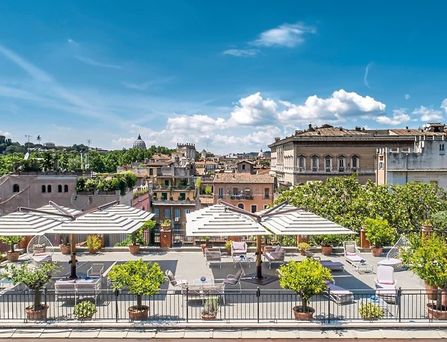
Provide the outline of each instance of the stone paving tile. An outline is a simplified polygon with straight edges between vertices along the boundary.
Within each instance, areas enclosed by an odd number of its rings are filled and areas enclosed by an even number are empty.
[[[299,338],[299,332],[298,330],[288,329],[271,329],[270,332],[270,338],[274,339],[291,338]]]
[[[435,330],[406,330],[404,331],[400,329],[392,329],[384,330],[386,329],[381,329],[381,335],[385,338],[401,338],[411,336],[411,338],[415,339],[420,338],[431,339],[435,339],[440,338],[440,336],[439,331]]]
[[[329,338],[336,335],[333,331],[324,331],[317,329],[304,329],[299,331],[299,337],[300,339],[304,339],[321,338],[319,339],[325,338]]]
[[[219,329],[214,331],[213,334],[212,338],[221,338],[236,339],[241,337],[241,331],[237,330],[223,330]]]
[[[46,338],[65,338],[69,337],[70,333],[71,333],[72,329],[44,329],[40,337],[41,338],[45,339]]]
[[[39,338],[43,331],[43,329],[16,329],[13,335],[11,336],[14,338]]]
[[[92,329],[84,328],[86,329],[79,330],[75,329],[71,332],[69,337],[72,338],[96,338],[98,335],[100,331],[100,329]]]
[[[246,339],[255,338],[253,339],[266,338],[264,339],[270,338],[270,330],[268,329],[259,330],[257,329],[245,329],[241,331],[241,338],[248,338]]]
[[[129,338],[154,338],[156,335],[156,330],[154,329],[129,329],[126,337]]]
[[[16,329],[0,329],[0,339],[4,338],[8,338],[12,336]]]
[[[370,329],[368,330],[364,329],[360,329],[358,330],[354,330],[352,331],[355,335],[356,338],[361,339],[369,338],[372,339],[380,339],[384,338],[384,337],[381,330],[379,329]]]
[[[199,330],[193,329],[195,330],[186,330],[184,333],[184,338],[211,338],[212,336],[212,331],[210,330]]]
[[[98,335],[98,338],[124,338],[126,337],[128,333],[128,329],[101,329],[101,330]]]
[[[185,334],[185,330],[184,330],[160,329],[162,330],[158,330],[155,335],[157,339],[158,338],[184,338]]]

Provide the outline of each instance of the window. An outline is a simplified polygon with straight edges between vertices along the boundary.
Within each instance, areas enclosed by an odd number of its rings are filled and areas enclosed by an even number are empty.
[[[67,193],[69,189],[68,185],[64,185],[64,192]]]
[[[164,211],[164,218],[166,219],[170,219],[171,217],[171,209],[169,208],[165,208]]]
[[[160,209],[158,208],[154,208],[154,210],[153,210],[155,218],[158,219],[160,216]]]
[[[13,184],[12,190],[14,194],[15,193],[16,193],[20,191],[20,188],[18,184]]]
[[[62,185],[59,184],[58,187],[58,192],[61,193],[62,191]]]
[[[338,171],[340,172],[344,172],[345,170],[345,159],[342,155],[341,157],[338,157]]]
[[[224,196],[224,190],[223,188],[219,188],[218,191],[218,196],[219,198],[223,198]]]
[[[351,166],[354,171],[356,171],[359,167],[359,157],[357,156],[353,156],[351,159]]]
[[[251,205],[251,212],[254,213],[257,211],[257,206],[255,205]]]
[[[165,200],[166,202],[167,198],[167,193],[166,192],[162,192],[161,195],[161,200]]]
[[[237,206],[238,208],[243,209],[244,209],[244,204],[243,203],[239,203]]]
[[[242,164],[241,166],[242,170],[245,170],[245,164]]]
[[[175,208],[174,211],[174,215],[175,221],[179,221],[181,213],[180,210],[180,208]]]
[[[178,201],[179,200],[185,200],[186,198],[186,194],[184,192],[180,192],[179,195]]]
[[[444,148],[444,144],[440,144],[439,146],[439,150],[440,154],[444,154],[445,150]]]
[[[165,180],[164,183],[165,186],[169,186],[169,180]]]
[[[152,176],[153,174],[153,168],[149,168],[149,175]]]
[[[265,188],[264,191],[264,199],[269,199],[270,195],[270,190],[269,188]]]
[[[312,156],[311,161],[312,159],[312,170],[313,172],[317,172],[319,167],[319,157],[317,156]]]
[[[234,187],[233,190],[233,195],[237,195],[239,192],[238,188],[236,187]]]
[[[47,187],[47,192],[50,193],[52,192],[52,187],[53,186],[49,185]]]
[[[298,159],[298,165],[299,171],[304,171],[305,169],[305,165],[306,161],[304,156],[300,156]]]
[[[325,159],[325,172],[331,172],[332,170],[332,157],[330,156],[326,156]]]
[[[184,212],[185,210],[185,214],[188,214],[192,211],[189,209],[185,209]]]
[[[47,186],[43,185],[41,187],[41,192],[44,193],[46,192],[46,187]]]

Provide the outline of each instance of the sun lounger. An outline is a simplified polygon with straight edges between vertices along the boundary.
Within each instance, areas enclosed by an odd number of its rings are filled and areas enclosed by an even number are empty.
[[[375,283],[376,291],[376,295],[382,297],[385,301],[390,302],[395,302],[397,293],[397,289],[396,282],[394,278],[394,268],[391,266],[378,266],[377,271]]]
[[[320,260],[321,265],[327,268],[331,271],[342,271],[344,270],[344,266],[343,263],[337,261],[327,260]]]
[[[364,258],[360,256],[359,251],[354,241],[345,241],[344,244],[344,256],[347,262],[348,262],[353,265],[354,265],[358,263],[363,262],[366,260]]]
[[[210,264],[218,264],[220,268],[222,268],[221,259],[222,254],[219,248],[206,248],[205,251],[205,255],[207,264],[210,266],[212,265]]]
[[[280,264],[284,263],[285,257],[285,249],[280,246],[265,246],[263,256],[264,254],[264,258],[269,264],[269,268],[271,268],[272,263],[280,263]]]
[[[242,255],[246,255],[247,253],[248,247],[246,242],[241,242],[233,241],[231,247],[231,252],[233,256]]]
[[[337,303],[338,304],[345,304],[352,303],[354,300],[354,296],[352,292],[340,286],[336,285],[332,282],[327,282],[327,294],[329,295],[330,299]]]

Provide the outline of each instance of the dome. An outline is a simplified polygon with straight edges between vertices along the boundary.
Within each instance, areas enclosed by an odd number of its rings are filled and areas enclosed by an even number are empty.
[[[146,149],[146,145],[144,141],[141,138],[141,134],[140,136],[139,134],[137,139],[133,144],[133,148],[137,148]]]

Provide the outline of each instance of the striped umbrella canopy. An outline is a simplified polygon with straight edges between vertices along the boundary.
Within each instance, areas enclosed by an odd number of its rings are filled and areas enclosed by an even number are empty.
[[[0,236],[27,236],[42,235],[61,225],[62,221],[56,216],[53,217],[45,216],[35,213],[18,211],[0,217]]]
[[[222,204],[218,204],[192,212],[186,215],[187,219],[186,228],[186,236],[217,236],[221,237],[230,236],[250,236],[271,235],[271,233],[267,230],[252,217],[247,214],[234,211]]]
[[[277,235],[342,235],[355,234],[355,232],[351,230],[315,214],[304,210],[299,209],[291,205],[285,203],[271,209],[263,211],[258,214],[261,216],[261,224]]]
[[[136,208],[132,207],[122,204],[116,204],[111,206],[105,207],[98,207],[99,211],[127,218],[134,220],[145,222],[153,218],[155,214]]]

